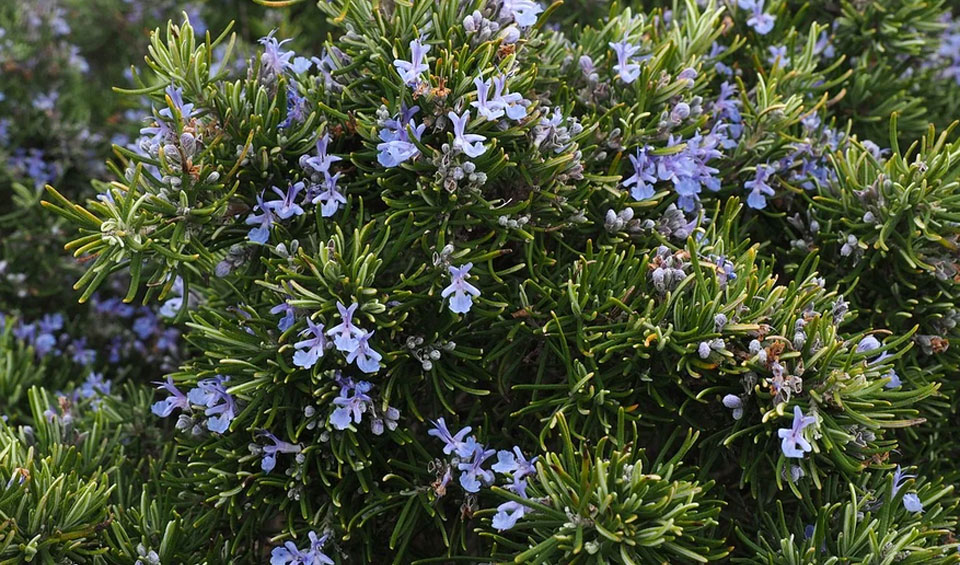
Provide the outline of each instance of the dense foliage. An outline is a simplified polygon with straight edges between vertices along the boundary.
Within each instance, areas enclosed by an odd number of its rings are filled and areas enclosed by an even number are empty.
[[[0,477],[0,563],[679,563],[959,563],[956,428],[960,390],[960,260],[960,141],[954,129],[960,90],[960,22],[940,0],[801,2],[782,0],[539,3],[534,0],[164,2],[45,0],[0,7],[0,228],[0,394]]]

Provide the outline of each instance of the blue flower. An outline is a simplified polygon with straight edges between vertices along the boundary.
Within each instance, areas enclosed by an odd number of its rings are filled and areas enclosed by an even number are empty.
[[[401,106],[401,111],[393,119],[387,120],[383,123],[383,127],[379,132],[379,136],[383,143],[378,144],[378,162],[383,166],[389,168],[394,167],[407,160],[419,155],[419,149],[411,140],[408,127],[412,130],[414,139],[419,140],[426,126],[422,124],[418,125],[413,121],[413,117],[419,109],[418,105],[408,108]]]
[[[768,50],[770,54],[766,61],[772,65],[778,65],[783,68],[789,67],[791,62],[790,58],[787,54],[787,46],[769,46]]]
[[[522,479],[525,476],[534,474],[536,471],[535,464],[538,457],[527,460],[518,446],[514,446],[513,452],[502,450],[497,452],[498,462],[492,466],[492,470],[502,474],[512,473],[514,480]]]
[[[364,333],[362,329],[353,325],[352,318],[359,305],[355,302],[348,308],[338,301],[337,306],[341,319],[341,323],[326,331],[326,335],[334,337],[334,344],[339,351],[346,352],[353,352],[358,346],[358,340]]]
[[[473,79],[477,89],[477,100],[470,104],[477,109],[478,114],[490,121],[495,121],[504,115],[505,111],[504,107],[496,100],[492,96],[488,100],[488,94],[491,88],[491,81],[485,81],[480,77]]]
[[[910,512],[923,512],[924,508],[922,503],[916,493],[909,493],[904,495],[902,501],[904,508]]]
[[[295,57],[290,67],[291,71],[296,74],[300,74],[306,72],[311,68],[313,64],[312,60],[305,57]]]
[[[782,439],[781,449],[784,455],[789,458],[803,458],[805,453],[812,451],[812,446],[806,439],[803,434],[803,430],[816,422],[816,418],[812,416],[804,416],[799,406],[794,406],[794,414],[792,428],[782,428],[778,430],[778,437]]]
[[[322,550],[323,546],[326,542],[327,536],[318,537],[312,530],[308,535],[310,542],[309,547],[303,550],[299,550],[293,542],[288,541],[281,547],[274,548],[271,553],[270,565],[334,565],[334,561],[329,558]]]
[[[629,84],[633,82],[640,76],[640,64],[630,62],[630,58],[634,56],[640,49],[640,46],[629,43],[626,38],[618,42],[609,42],[609,46],[613,49],[617,57],[617,63],[613,66],[622,82]]]
[[[466,111],[461,115],[458,116],[455,112],[451,111],[446,114],[453,124],[454,134],[453,148],[457,150],[461,151],[471,158],[476,158],[483,154],[487,148],[482,144],[486,137],[481,135],[465,133],[465,129],[470,117],[470,112]]]
[[[767,182],[776,170],[775,168],[769,165],[761,164],[756,167],[756,172],[754,180],[745,182],[744,187],[750,191],[747,200],[748,206],[755,209],[763,209],[767,206],[766,197],[775,195],[775,191],[771,188]]]
[[[287,101],[286,114],[285,120],[278,125],[278,129],[282,129],[287,128],[294,124],[299,124],[303,122],[308,114],[307,99],[298,92],[296,83],[291,83],[286,90]]]
[[[418,38],[413,40],[408,44],[411,52],[411,60],[407,61],[400,59],[395,59],[393,63],[402,81],[408,86],[415,87],[420,81],[421,74],[429,70],[429,67],[425,60],[426,55],[429,51],[431,47],[429,44],[425,45],[421,42],[426,38]]]
[[[112,382],[104,379],[102,373],[91,372],[88,376],[84,383],[82,383],[77,392],[81,398],[92,399],[91,404],[94,408],[98,408],[102,399],[98,398],[102,395],[109,395],[112,387]]]
[[[465,426],[455,434],[451,434],[442,416],[433,422],[434,428],[428,431],[428,435],[436,437],[444,442],[443,452],[448,455],[454,453],[461,457],[467,457],[472,451],[469,446],[465,441],[466,436],[473,429],[469,426]]]
[[[315,204],[322,203],[321,212],[321,217],[331,217],[339,208],[340,204],[346,204],[346,199],[342,193],[338,190],[337,183],[342,173],[339,172],[332,176],[328,173],[324,173],[325,177],[323,184],[324,190],[311,201]]]
[[[223,434],[229,426],[231,421],[235,418],[236,406],[234,400],[222,384],[227,380],[218,375],[212,378],[201,380],[196,387],[188,392],[188,398],[191,403],[205,407],[204,413],[208,417],[207,426],[210,431]]]
[[[508,13],[521,29],[532,26],[536,23],[538,15],[544,10],[538,3],[531,0],[502,0],[501,14]]]
[[[269,72],[276,76],[282,75],[284,71],[292,67],[291,59],[296,55],[293,51],[286,51],[282,50],[282,46],[292,40],[288,39],[279,42],[273,37],[277,30],[272,30],[267,36],[260,39],[258,42],[264,46],[264,52],[261,56],[260,60],[263,67]]]
[[[273,444],[264,446],[260,449],[263,455],[261,462],[261,468],[264,472],[269,473],[275,468],[277,455],[278,453],[297,454],[301,452],[302,448],[299,444],[295,445],[278,439],[275,435],[268,431],[263,431],[259,433]]]
[[[312,320],[308,317],[306,320],[308,327],[300,332],[300,336],[311,335],[314,337],[299,341],[295,343],[296,352],[293,359],[295,365],[302,368],[309,368],[316,364],[319,358],[323,356],[326,341],[324,335],[324,324],[314,324]]]
[[[468,492],[474,493],[478,492],[481,486],[492,484],[495,478],[493,472],[482,468],[484,462],[497,452],[493,449],[487,450],[480,444],[474,443],[472,452],[469,461],[461,460],[457,467],[461,471],[460,480],[461,486]]]
[[[158,383],[158,390],[164,390],[168,392],[170,396],[153,404],[151,408],[152,413],[160,417],[165,418],[171,414],[174,409],[179,409],[183,411],[190,409],[190,403],[187,397],[173,383],[172,377],[168,376],[166,382]]]
[[[339,396],[333,400],[333,404],[338,406],[331,415],[330,422],[337,430],[343,430],[349,427],[352,419],[353,423],[360,424],[362,420],[362,415],[372,403],[371,397],[366,394],[372,387],[371,383],[364,381],[359,381],[354,385],[351,380],[341,388]]]
[[[346,359],[347,363],[352,363],[356,361],[357,367],[364,372],[369,373],[374,373],[378,371],[380,367],[380,362],[382,358],[381,354],[369,347],[368,341],[374,335],[373,331],[362,334],[358,339],[356,348],[349,352]]]
[[[634,174],[623,181],[623,186],[629,188],[631,196],[638,201],[650,198],[656,193],[652,185],[657,182],[656,171],[656,166],[653,160],[646,154],[652,147],[646,146],[642,148],[637,148],[635,155],[629,155],[629,158],[634,168]]]
[[[739,4],[741,8],[753,11],[747,21],[747,25],[754,29],[759,35],[766,35],[773,29],[776,17],[774,15],[764,13],[764,4],[765,0],[740,0]]]
[[[278,329],[282,332],[290,328],[295,322],[295,308],[285,300],[284,301],[270,309],[269,313],[274,315],[284,313],[284,315],[278,323]]]
[[[165,93],[168,98],[171,105],[177,109],[183,121],[186,122],[193,116],[194,104],[190,103],[185,103],[182,96],[183,92],[182,88],[170,85],[165,88]],[[174,119],[170,108],[164,108],[159,111],[159,115],[168,119]]]
[[[452,293],[453,297],[449,301],[449,307],[452,312],[462,314],[468,312],[471,308],[473,304],[472,297],[480,297],[481,291],[466,281],[470,277],[469,272],[474,264],[468,263],[459,267],[449,266],[449,271],[451,278],[451,282],[441,293],[442,298],[448,298]]]
[[[248,233],[248,238],[255,243],[264,244],[269,240],[270,230],[274,222],[274,216],[272,210],[267,206],[263,200],[263,192],[256,197],[257,203],[253,210],[261,210],[260,214],[251,213],[244,222],[248,225],[256,225]]]
[[[342,160],[342,158],[332,154],[328,154],[328,145],[331,140],[329,134],[325,132],[316,142],[316,149],[317,155],[313,156],[309,156],[305,155],[301,157],[299,162],[300,166],[306,170],[314,172],[318,174],[329,173],[332,164]]]
[[[265,206],[276,215],[279,219],[285,220],[293,216],[303,215],[304,211],[299,204],[296,203],[296,199],[299,194],[305,187],[303,182],[291,183],[286,191],[275,186],[271,187],[274,193],[281,197],[281,200],[274,200],[265,203]]]
[[[517,521],[530,511],[527,506],[519,502],[513,500],[500,504],[497,508],[497,512],[492,520],[492,526],[499,531],[509,530],[516,525]],[[526,480],[517,479],[515,475],[513,484],[508,486],[507,488],[523,499],[527,499],[526,489],[527,485]]]

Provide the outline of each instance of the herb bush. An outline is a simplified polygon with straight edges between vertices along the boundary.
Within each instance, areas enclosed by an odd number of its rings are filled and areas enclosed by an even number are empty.
[[[946,2],[925,0],[798,2],[791,0],[538,3],[532,0],[165,2],[47,0],[0,8],[2,214],[0,422],[0,563],[508,563],[959,563],[956,440],[960,322],[960,143],[954,127],[960,88],[960,27]]]

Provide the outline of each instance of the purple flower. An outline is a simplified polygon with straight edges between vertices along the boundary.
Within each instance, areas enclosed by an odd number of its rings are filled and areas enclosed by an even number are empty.
[[[260,209],[260,214],[251,213],[244,222],[248,225],[256,225],[248,233],[248,238],[255,243],[264,244],[269,240],[270,230],[274,222],[274,216],[272,211],[263,200],[263,192],[257,196],[257,203],[253,210]]]
[[[629,155],[629,158],[634,168],[634,174],[623,181],[623,186],[629,188],[631,196],[638,201],[650,198],[656,193],[652,185],[657,182],[656,170],[656,166],[653,160],[646,154],[652,147],[646,146],[642,148],[637,148],[635,155]]]
[[[168,376],[166,382],[158,383],[158,390],[166,390],[170,396],[153,404],[151,410],[154,414],[162,418],[169,416],[173,410],[178,408],[182,411],[189,409],[190,405],[187,396],[182,393],[173,383],[172,377]]]
[[[474,442],[472,453],[468,462],[463,460],[458,464],[458,468],[461,472],[460,479],[461,486],[468,492],[477,493],[482,485],[488,485],[493,483],[495,478],[493,472],[482,468],[484,462],[497,452],[493,449],[487,450],[480,444]]]
[[[906,510],[910,512],[923,512],[923,505],[916,493],[908,493],[903,496],[902,503]],[[904,473],[898,465],[894,473],[891,496],[895,496],[907,479],[914,478],[917,476]]]
[[[773,29],[776,17],[773,15],[764,13],[764,0],[751,0],[749,8],[745,6],[742,0],[739,7],[752,10],[752,14],[747,21],[747,25],[753,28],[759,35],[766,35]]]
[[[339,208],[340,204],[346,204],[346,197],[338,190],[337,184],[342,173],[338,172],[332,176],[325,172],[325,177],[323,185],[324,190],[311,201],[315,204],[322,203],[321,208],[321,217],[329,217],[336,213]]]
[[[522,97],[521,93],[509,93],[506,84],[507,77],[503,74],[493,78],[493,82],[495,89],[493,100],[497,104],[504,109],[508,117],[513,120],[519,120],[523,118],[527,115],[527,110],[526,105],[530,103]]]
[[[293,216],[303,215],[304,211],[296,202],[296,198],[304,188],[304,182],[297,182],[289,185],[287,190],[285,191],[275,186],[272,189],[274,193],[281,197],[281,200],[275,200],[266,202],[265,206],[276,215],[279,219],[285,220]]]
[[[408,124],[413,133],[413,138],[419,141],[426,126],[422,124],[418,125],[413,121],[413,117],[419,109],[418,105],[408,108],[401,106],[401,112],[392,119],[384,121],[383,127],[379,132],[379,136],[383,143],[378,144],[378,162],[383,166],[389,168],[394,167],[407,160],[419,155],[419,149],[411,140],[408,128]]]
[[[272,30],[267,36],[260,39],[259,41],[264,47],[264,52],[261,56],[260,60],[262,65],[267,71],[275,76],[279,76],[283,74],[285,70],[292,67],[291,59],[295,56],[294,51],[286,51],[282,50],[282,45],[292,40],[288,39],[279,42],[273,37],[277,30]]]
[[[355,349],[349,352],[346,359],[347,363],[352,363],[356,361],[357,367],[365,373],[374,373],[378,371],[380,367],[380,362],[382,358],[381,354],[369,347],[368,341],[374,335],[373,331],[361,334],[357,340]]]
[[[538,15],[544,10],[538,3],[531,0],[502,0],[502,4],[500,14],[509,14],[521,29],[532,26],[536,23]]]
[[[285,300],[272,308],[269,312],[274,315],[282,313],[285,314],[278,323],[278,329],[282,332],[290,328],[295,323],[295,308]]]
[[[805,453],[812,450],[811,444],[807,441],[803,434],[803,430],[816,422],[816,418],[812,416],[804,416],[800,407],[795,405],[793,421],[791,428],[782,428],[778,430],[778,437],[782,439],[781,449],[784,455],[789,458],[803,458]]]
[[[271,553],[270,565],[334,565],[334,561],[321,551],[327,539],[326,535],[318,538],[315,532],[311,531],[308,535],[310,542],[309,548],[300,551],[293,542],[288,541],[281,547],[274,548]]]
[[[217,433],[225,433],[231,422],[235,417],[236,407],[234,400],[222,384],[227,380],[218,375],[212,378],[201,380],[196,387],[188,392],[188,398],[191,403],[205,407],[204,413],[208,417],[207,426],[210,431]]]
[[[465,129],[470,117],[469,111],[464,112],[464,114],[459,116],[455,113],[451,111],[446,114],[453,124],[454,134],[453,148],[457,150],[461,151],[471,158],[476,158],[483,154],[487,149],[483,144],[486,136],[465,133]]]
[[[491,88],[491,80],[484,81],[480,76],[474,79],[477,90],[477,100],[470,104],[477,109],[478,114],[490,121],[495,121],[504,115],[505,111],[504,106],[492,97],[487,98]]]
[[[294,454],[300,454],[302,447],[298,444],[296,445],[280,440],[273,434],[268,431],[263,431],[259,434],[272,442],[272,445],[268,445],[261,448],[263,455],[261,462],[261,469],[267,473],[271,472],[276,466],[276,462],[277,454],[281,453]]]
[[[756,174],[754,180],[745,182],[744,187],[750,191],[747,200],[748,206],[755,209],[763,209],[767,206],[766,197],[775,195],[775,191],[771,188],[767,182],[776,170],[775,168],[769,165],[761,164],[756,167]]]
[[[286,116],[283,122],[278,125],[278,129],[288,128],[293,124],[299,124],[303,122],[308,114],[307,102],[306,98],[299,93],[297,88],[296,83],[291,83],[286,90],[287,101]]]
[[[364,334],[363,330],[353,325],[352,318],[359,305],[355,302],[348,308],[338,301],[337,306],[341,319],[341,323],[331,329],[327,330],[326,335],[334,337],[334,344],[339,351],[346,352],[353,352],[358,346],[358,338]]]
[[[301,157],[299,162],[301,167],[307,170],[317,173],[329,173],[331,164],[343,160],[339,156],[328,154],[328,145],[331,139],[327,132],[316,141],[316,149],[317,155],[313,156],[309,156],[305,155]]]
[[[323,356],[326,340],[324,334],[324,328],[323,324],[314,324],[312,320],[308,317],[306,320],[308,327],[300,332],[300,336],[311,335],[314,337],[299,341],[295,343],[296,352],[293,359],[295,365],[302,368],[309,368],[314,366],[319,358]]]
[[[769,46],[768,50],[770,54],[766,61],[772,65],[778,65],[783,68],[789,67],[791,60],[787,53],[787,46]]]
[[[428,435],[436,437],[444,442],[443,452],[447,455],[454,453],[461,457],[466,457],[472,452],[465,440],[465,438],[472,428],[466,425],[455,434],[451,434],[442,416],[433,422],[434,428],[428,431]]]
[[[631,44],[625,38],[619,42],[610,42],[609,45],[614,51],[617,57],[617,63],[614,67],[621,81],[628,84],[632,83],[639,77],[640,71],[640,65],[629,61],[640,49],[640,46]]]
[[[425,45],[421,42],[426,38],[418,38],[413,40],[408,44],[411,52],[411,60],[407,61],[400,59],[395,59],[393,63],[400,77],[407,86],[415,87],[420,81],[421,74],[428,71],[429,67],[426,62],[425,58],[431,47],[429,44]]]
[[[364,381],[360,381],[354,385],[351,383],[341,388],[339,396],[333,400],[333,404],[338,406],[331,415],[330,422],[337,430],[344,430],[349,427],[352,419],[355,424],[360,424],[362,420],[362,415],[372,403],[371,397],[366,394],[372,387],[371,383]]]
[[[460,267],[449,266],[449,271],[451,278],[451,282],[441,293],[442,298],[448,298],[452,293],[453,297],[449,301],[449,307],[452,312],[462,314],[468,312],[471,308],[473,304],[472,297],[480,297],[481,291],[466,281],[470,277],[469,272],[472,269],[473,263],[468,263]]]
[[[177,109],[184,122],[188,121],[193,116],[194,104],[190,103],[185,103],[182,96],[183,92],[182,88],[176,87],[171,84],[165,88],[165,93],[173,107]],[[168,119],[173,119],[170,108],[164,108],[159,111],[159,115]]]
[[[518,446],[514,446],[513,452],[502,450],[497,452],[498,462],[492,466],[492,470],[502,474],[512,473],[515,481],[532,474],[536,473],[535,463],[538,457],[527,460]]]
[[[497,512],[492,520],[492,526],[499,531],[508,530],[515,526],[518,520],[531,510],[525,505],[519,502],[513,500],[500,504],[497,508]],[[526,480],[517,479],[515,475],[513,485],[507,487],[521,498],[527,499],[526,489],[527,485]]]

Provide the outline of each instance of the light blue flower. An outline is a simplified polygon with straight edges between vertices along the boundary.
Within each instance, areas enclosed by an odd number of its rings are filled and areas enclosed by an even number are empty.
[[[619,42],[609,42],[610,49],[613,49],[617,57],[617,63],[613,66],[622,82],[629,84],[636,81],[640,74],[641,65],[629,61],[640,49],[640,46],[629,43],[625,37]]]
[[[300,192],[304,190],[305,186],[303,182],[290,183],[286,192],[275,186],[272,187],[273,192],[282,198],[280,200],[266,201],[265,206],[274,213],[277,218],[284,220],[294,216],[302,215],[304,211],[300,205],[295,201]]]
[[[470,117],[470,111],[465,111],[462,115],[458,115],[451,110],[447,115],[453,124],[454,134],[453,148],[457,150],[461,151],[471,158],[476,158],[483,154],[488,149],[482,144],[486,137],[478,134],[465,133],[465,129]]]
[[[244,222],[248,225],[256,225],[248,233],[248,238],[255,243],[264,244],[269,240],[270,230],[274,222],[274,216],[272,210],[263,202],[263,192],[256,197],[257,201],[254,211],[261,210],[261,214],[251,213]]]
[[[364,333],[362,329],[353,325],[352,317],[359,306],[358,303],[354,303],[348,308],[338,301],[337,306],[341,319],[341,323],[327,330],[326,335],[333,336],[335,347],[340,351],[349,353],[355,350],[358,346],[358,340]]]
[[[333,404],[338,406],[331,415],[330,422],[336,429],[341,430],[347,429],[352,421],[356,424],[360,424],[362,420],[362,415],[368,408],[372,401],[371,397],[366,394],[372,387],[371,383],[364,381],[359,381],[355,385],[351,382],[341,388],[339,396],[333,400]]]
[[[324,334],[324,324],[316,324],[308,317],[306,320],[308,327],[300,332],[301,336],[311,335],[312,337],[295,343],[296,352],[293,359],[295,365],[302,368],[312,368],[323,354],[326,346],[326,340]]]
[[[269,313],[274,315],[282,313],[285,315],[280,320],[277,327],[282,332],[290,328],[295,322],[295,308],[285,300],[284,301],[270,309]]]
[[[782,428],[778,430],[778,437],[782,439],[781,449],[784,455],[789,458],[803,458],[805,453],[812,451],[812,446],[806,439],[803,434],[803,430],[816,422],[816,418],[812,416],[804,416],[800,407],[795,405],[793,421],[791,428]]]
[[[205,407],[204,413],[208,417],[207,426],[210,431],[223,434],[227,429],[231,421],[235,418],[236,406],[234,399],[226,390],[223,384],[227,379],[218,375],[212,378],[199,381],[196,388],[190,390],[187,396],[191,403]]]
[[[275,468],[277,455],[278,453],[299,454],[303,448],[298,444],[296,445],[280,440],[273,434],[268,431],[263,431],[260,435],[272,442],[272,445],[263,446],[261,449],[263,456],[261,462],[261,468],[264,472],[269,473]]]
[[[411,52],[411,58],[409,62],[401,59],[395,59],[393,63],[400,77],[407,86],[415,87],[419,84],[421,75],[429,70],[429,67],[425,60],[427,54],[431,48],[430,44],[424,45],[423,42],[424,38],[418,38],[413,40],[408,44]]]
[[[484,462],[497,452],[493,449],[486,450],[482,445],[475,443],[472,453],[468,461],[462,461],[458,464],[458,468],[461,472],[460,479],[460,484],[467,492],[474,493],[478,492],[483,485],[488,485],[493,483],[495,478],[493,472],[482,468]]]
[[[522,518],[526,513],[530,512],[530,508],[519,502],[513,500],[500,504],[497,508],[497,512],[492,520],[492,526],[499,531],[508,530],[515,526],[518,520]],[[518,479],[515,475],[513,484],[508,486],[507,488],[523,499],[527,499],[526,489],[527,485],[526,480]]]
[[[525,28],[532,26],[537,23],[538,15],[544,10],[538,3],[532,0],[502,0],[501,15],[507,13],[511,16],[518,26]]]
[[[748,206],[755,209],[763,209],[767,206],[766,197],[775,195],[775,191],[771,188],[767,182],[776,170],[773,166],[762,164],[756,166],[755,179],[744,183],[744,187],[750,191],[747,200]]]
[[[381,365],[382,355],[369,346],[369,339],[374,335],[373,331],[362,334],[357,340],[357,344],[356,348],[349,352],[346,359],[347,363],[352,363],[355,361],[359,369],[366,373],[374,373],[378,371]]]
[[[637,148],[635,155],[629,155],[629,158],[634,168],[634,174],[623,181],[623,186],[630,189],[630,193],[633,198],[638,201],[651,198],[656,193],[652,185],[657,182],[656,170],[656,166],[653,159],[648,156],[647,152],[653,148],[646,146],[641,148]]]
[[[173,383],[172,377],[168,376],[166,382],[158,383],[158,390],[164,390],[168,392],[170,396],[153,404],[151,408],[152,413],[164,419],[171,414],[174,409],[179,409],[183,411],[190,409],[190,403],[187,397]]]
[[[334,175],[329,175],[329,173],[324,173],[323,191],[311,201],[315,204],[321,204],[321,217],[329,217],[335,214],[341,204],[346,204],[347,201],[344,195],[338,189],[337,183],[342,173],[338,172]]]
[[[514,446],[513,451],[500,450],[497,453],[498,462],[491,467],[495,471],[502,474],[512,473],[514,480],[520,479],[528,475],[533,475],[536,471],[535,464],[538,457],[527,460],[518,446]]]
[[[740,2],[740,7],[744,9],[748,9],[753,12],[747,21],[747,25],[754,29],[759,35],[766,35],[773,29],[776,17],[771,14],[764,13],[764,0],[750,0],[750,2]]]
[[[446,298],[453,294],[449,301],[449,307],[452,312],[462,314],[468,312],[471,308],[473,304],[473,298],[481,295],[480,290],[466,281],[470,277],[469,272],[472,269],[473,263],[468,263],[459,267],[451,266],[448,267],[451,278],[451,282],[441,293],[442,298]]]
[[[472,429],[470,426],[466,426],[461,429],[455,434],[451,434],[442,416],[433,422],[434,428],[428,431],[428,435],[436,437],[444,442],[443,452],[447,455],[454,453],[461,457],[467,457],[472,451],[465,439]]]

